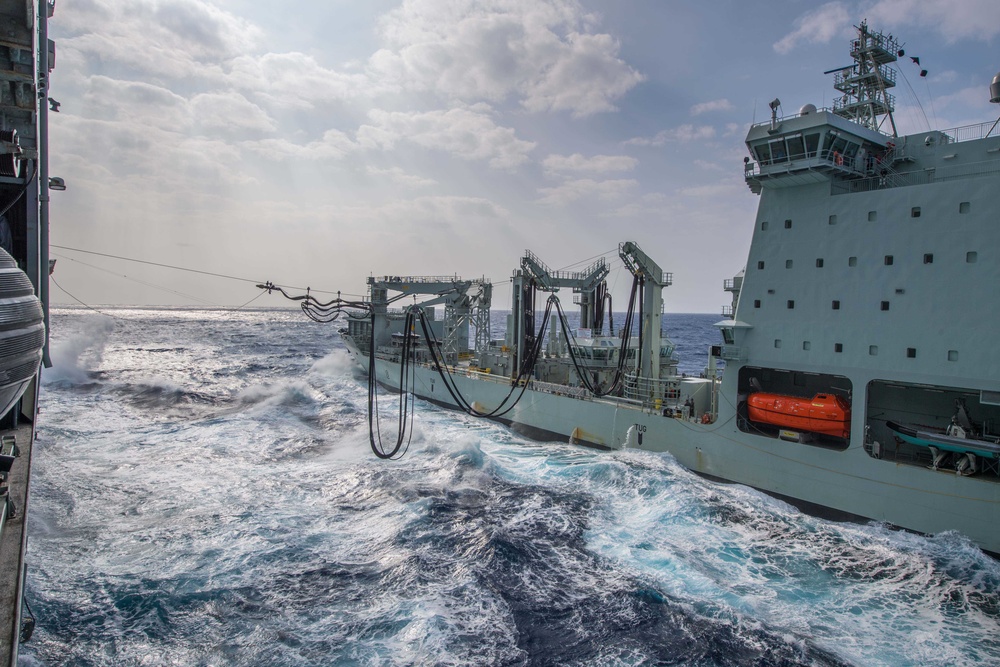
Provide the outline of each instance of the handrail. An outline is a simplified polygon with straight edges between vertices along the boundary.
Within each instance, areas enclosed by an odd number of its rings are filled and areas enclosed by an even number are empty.
[[[958,127],[941,131],[955,143],[974,140],[983,139],[992,136],[1000,136],[1000,125],[994,121]]]
[[[456,275],[450,276],[391,276],[369,277],[369,284],[380,283],[400,283],[415,284],[438,283],[457,283],[466,282],[460,277]],[[468,282],[485,282],[486,281],[474,279]]]
[[[954,143],[982,139],[992,136],[1000,136],[1000,124],[992,121],[939,130],[942,134],[947,135]],[[778,123],[790,119],[800,117],[799,112],[776,119]],[[771,125],[771,120],[754,123],[751,128]],[[825,107],[813,113],[829,112],[833,113],[836,107],[835,101],[835,108]]]
[[[938,166],[933,169],[908,172],[895,172],[891,175],[884,176],[880,175],[851,181],[846,181],[834,184],[831,194],[836,195],[871,191],[890,188],[925,184],[1000,172],[1000,165],[993,160],[963,164]]]

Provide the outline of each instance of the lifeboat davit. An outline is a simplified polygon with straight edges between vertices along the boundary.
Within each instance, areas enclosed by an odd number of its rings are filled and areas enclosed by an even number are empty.
[[[754,422],[763,423],[785,428],[848,439],[850,432],[851,408],[849,403],[840,396],[832,394],[817,394],[811,399],[761,392],[750,394],[748,401],[749,419]]]
[[[6,414],[22,395],[38,370],[42,357],[45,335],[42,306],[27,275],[17,267],[16,261],[0,247],[0,417]]]

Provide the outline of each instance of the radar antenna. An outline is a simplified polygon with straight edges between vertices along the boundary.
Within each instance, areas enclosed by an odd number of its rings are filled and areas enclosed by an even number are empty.
[[[880,131],[881,125],[887,117],[892,128],[892,136],[898,136],[893,117],[895,97],[886,91],[895,86],[896,72],[887,65],[897,60],[897,54],[901,53],[899,42],[891,35],[869,30],[866,21],[862,21],[860,26],[855,26],[858,32],[857,37],[851,41],[851,54],[855,64],[835,71],[835,88],[844,94],[834,101],[833,113],[876,131]]]

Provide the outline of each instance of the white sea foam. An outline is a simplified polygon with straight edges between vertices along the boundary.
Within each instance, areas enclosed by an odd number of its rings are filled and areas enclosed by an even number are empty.
[[[47,384],[39,444],[33,456],[29,598],[36,615],[45,619],[21,654],[39,664],[74,663],[141,664],[362,664],[755,664],[974,665],[1000,661],[1000,565],[954,533],[926,538],[874,525],[836,524],[804,515],[788,505],[745,487],[715,484],[688,473],[670,456],[637,451],[599,452],[560,443],[531,443],[499,425],[417,401],[409,452],[399,461],[380,461],[369,452],[365,377],[350,370],[343,347],[329,353],[329,336],[288,316],[273,322],[267,313],[241,313],[238,321],[166,311],[132,312],[126,331],[94,329],[89,312],[58,316],[53,337],[85,379]],[[232,409],[193,412],[160,400],[128,400],[128,387],[156,395],[221,396]],[[380,423],[387,441],[396,437],[398,396],[379,392]],[[95,370],[107,392],[80,385]]]

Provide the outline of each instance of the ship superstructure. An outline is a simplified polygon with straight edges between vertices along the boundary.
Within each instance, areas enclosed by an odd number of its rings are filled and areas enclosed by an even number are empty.
[[[27,544],[27,521],[32,451],[38,410],[40,367],[47,353],[49,256],[48,251],[48,189],[65,189],[60,178],[50,179],[48,171],[48,110],[58,110],[58,102],[48,97],[48,80],[54,65],[55,46],[47,37],[47,22],[54,12],[54,0],[0,0],[0,20],[4,28],[0,44],[0,665],[16,665],[19,643],[30,638],[35,622],[24,599]]]
[[[957,530],[993,553],[1000,553],[1000,354],[986,337],[1000,322],[990,305],[991,288],[1000,278],[1000,238],[994,194],[1000,186],[1000,136],[995,123],[896,137],[890,64],[901,50],[895,40],[862,24],[849,47],[855,65],[835,71],[835,87],[843,93],[830,110],[807,105],[797,114],[779,118],[780,101],[773,101],[771,119],[749,128],[744,180],[760,200],[747,266],[722,286],[731,296],[719,324],[722,343],[706,351],[708,362],[702,377],[678,376],[671,343],[660,331],[662,291],[673,279],[633,243],[622,243],[618,255],[636,279],[628,316],[617,332],[604,327],[603,262],[573,274],[552,271],[528,251],[513,276],[512,311],[504,340],[491,340],[478,327],[487,325],[490,288],[486,282],[397,277],[370,279],[366,302],[321,304],[327,313],[355,307],[342,336],[373,382],[477,415],[500,419],[531,435],[611,448],[636,448],[669,452],[688,468],[708,477],[750,485],[810,508],[881,521],[925,533]],[[580,330],[571,333],[551,295],[543,305],[538,296],[571,289],[580,311]],[[434,294],[432,303],[449,305],[441,322],[419,304],[394,314],[389,307],[397,298],[418,292]],[[1000,74],[990,96],[1000,102]]]

